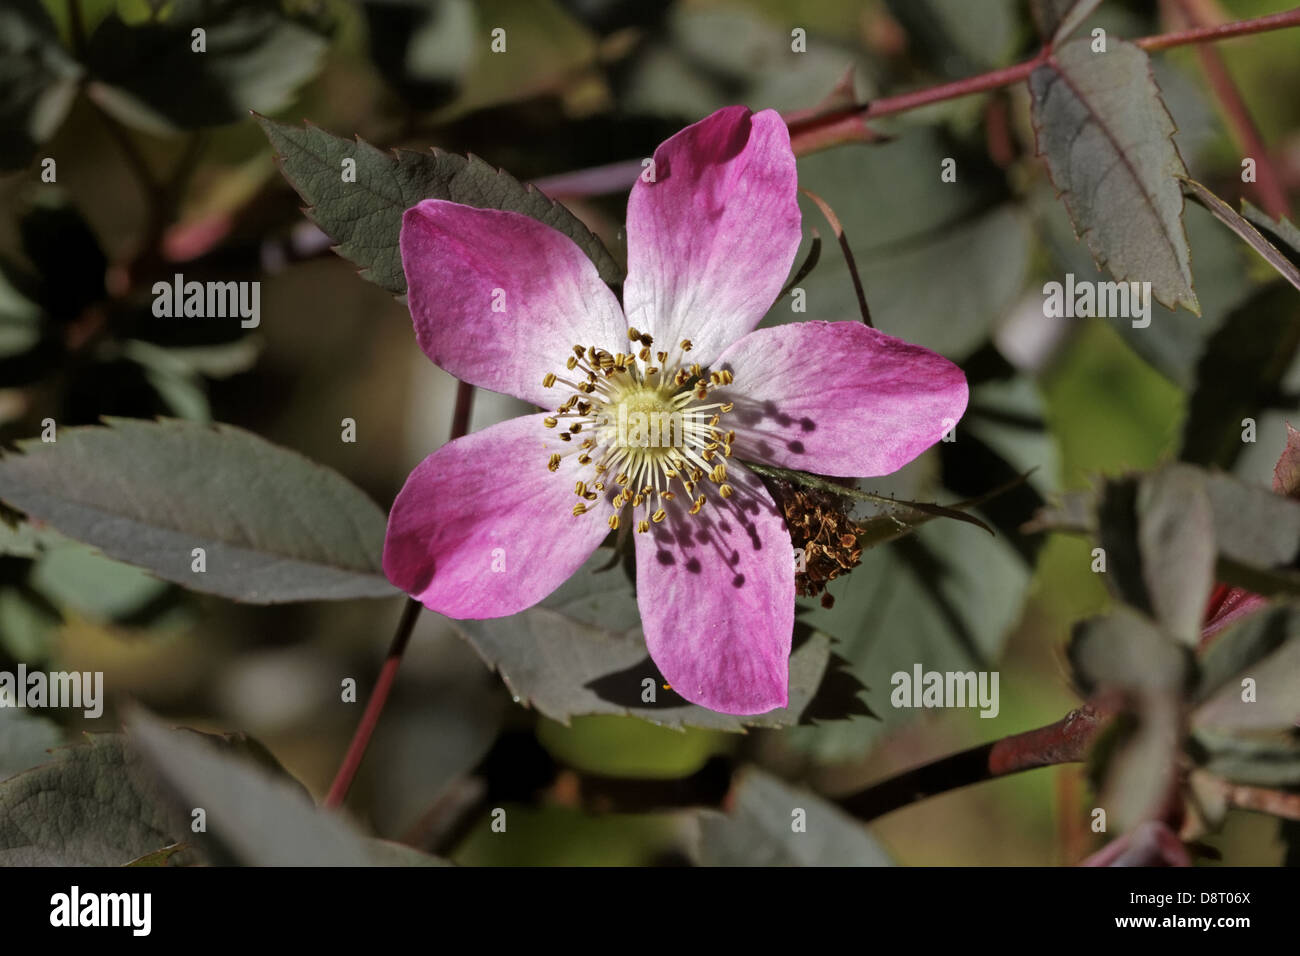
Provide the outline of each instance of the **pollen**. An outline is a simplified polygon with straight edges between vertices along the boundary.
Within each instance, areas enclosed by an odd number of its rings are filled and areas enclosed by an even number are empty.
[[[542,384],[567,392],[557,397],[558,406],[541,421],[561,442],[582,436],[581,446],[549,455],[547,468],[554,473],[568,457],[576,461],[574,494],[581,500],[571,508],[574,517],[600,511],[612,531],[622,527],[621,512],[631,508],[630,527],[641,534],[677,515],[697,516],[707,501],[706,487],[725,500],[734,493],[721,458],[730,457],[735,431],[726,429],[723,422],[735,403],[716,400],[712,392],[735,382],[731,369],[706,368],[685,358],[694,346],[688,338],[657,349],[652,335],[635,328],[627,329],[628,351],[612,351],[578,344],[556,358],[565,371],[546,373]]]

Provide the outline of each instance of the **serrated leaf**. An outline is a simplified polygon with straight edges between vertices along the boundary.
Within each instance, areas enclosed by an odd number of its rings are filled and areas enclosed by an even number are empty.
[[[699,813],[695,857],[704,866],[889,866],[893,863],[865,826],[820,796],[795,788],[759,769],[748,768],[734,785],[730,811],[725,815],[710,810]],[[805,830],[794,829],[801,817]]]
[[[236,427],[168,420],[107,419],[107,425],[60,429],[56,443],[20,442],[25,453],[0,457],[0,498],[72,538],[190,589],[255,603],[389,596],[396,593],[383,574],[381,559],[386,517],[371,499],[338,474]],[[205,548],[205,572],[193,571],[193,548]]]
[[[568,236],[592,259],[602,279],[612,284],[622,280],[622,271],[595,235],[565,207],[474,156],[465,157],[440,151],[381,150],[359,139],[354,141],[336,137],[314,126],[299,127],[275,122],[259,115],[257,119],[278,154],[282,173],[307,204],[307,213],[335,242],[337,252],[360,267],[362,276],[397,296],[405,295],[406,285],[398,243],[403,212],[425,199],[442,199],[480,208],[506,210],[528,215]],[[356,182],[342,180],[342,163],[347,158],[356,162]]]
[[[314,22],[287,15],[281,4],[252,0],[177,0],[167,18],[130,26],[116,13],[105,18],[89,39],[85,60],[96,79],[90,95],[125,122],[157,131],[169,127],[190,129],[239,121],[251,110],[275,112],[289,104],[293,91],[318,72],[329,41]],[[205,51],[193,51],[192,30],[205,30]]]
[[[1045,158],[1053,181],[1063,198],[1078,233],[1087,244],[1099,267],[1104,264],[1118,281],[1150,281],[1154,298],[1171,308],[1181,304],[1199,315],[1199,305],[1193,290],[1188,243],[1182,220],[1183,198],[1178,181],[1187,171],[1171,138],[1175,128],[1151,74],[1147,55],[1139,47],[1115,38],[1108,39],[1106,53],[1092,53],[1089,38],[1079,38],[1060,47],[1029,76],[1038,152]]]
[[[196,806],[205,809],[207,831],[195,836],[209,848],[215,859],[254,866],[336,866],[409,865],[418,858],[426,866],[430,858],[410,848],[398,848],[366,837],[336,813],[318,810],[296,782],[274,774],[250,760],[242,759],[191,732],[172,730],[139,710],[127,722],[130,742],[172,795],[172,803],[183,812]]]
[[[1187,194],[1209,211],[1250,246],[1271,266],[1296,289],[1300,289],[1300,268],[1250,222],[1202,184],[1190,179],[1182,179],[1183,188]]]
[[[633,587],[619,567],[598,570],[609,563],[609,552],[601,548],[570,580],[538,605],[508,619],[451,621],[452,625],[501,676],[515,696],[551,718],[565,723],[570,717],[597,714],[631,715],[666,726],[688,726],[738,732],[747,727],[781,727],[797,723],[816,695],[832,658],[828,636],[815,632],[794,649],[790,659],[789,706],[755,716],[726,715],[687,702],[666,685],[645,649]],[[656,701],[648,703],[642,699],[644,680],[654,681]]]
[[[48,762],[0,782],[0,866],[119,866],[174,843],[183,835],[159,802],[160,793],[120,734],[88,735],[85,743],[57,750]]]
[[[1032,0],[1031,8],[1042,38],[1054,45],[1063,42],[1099,6],[1101,0]]]

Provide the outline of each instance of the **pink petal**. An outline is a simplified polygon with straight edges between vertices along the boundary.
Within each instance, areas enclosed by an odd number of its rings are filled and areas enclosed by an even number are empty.
[[[601,514],[573,515],[578,467],[575,454],[564,459],[554,474],[546,466],[552,451],[574,452],[574,445],[560,442],[537,414],[509,420],[445,444],[415,468],[397,497],[390,512],[383,561],[389,581],[433,610],[461,620],[506,616],[528,608],[546,597],[578,569],[609,533]]]
[[[739,457],[832,476],[867,477],[892,473],[919,455],[959,421],[967,405],[968,391],[963,371],[943,357],[857,323],[810,321],[757,330],[730,346],[713,365],[733,371],[735,384],[717,391],[715,401],[735,401],[735,409],[723,416],[722,427],[736,430],[734,446]]]
[[[435,364],[468,383],[509,394],[548,408],[557,404],[556,392],[541,385],[547,372],[562,373],[572,345],[595,346],[611,350],[626,346],[626,324],[616,298],[599,277],[594,265],[568,237],[529,217],[511,212],[480,209],[440,200],[425,200],[405,212],[399,243],[408,287],[408,301],[420,346]]]
[[[786,126],[777,113],[769,109],[753,115],[742,106],[725,108],[672,136],[654,152],[654,182],[639,178],[631,191],[627,213],[628,271],[623,294],[629,324],[654,336],[657,347],[667,349],[686,337],[694,344],[692,359],[706,365],[727,345],[755,327],[782,289],[799,244],[801,231],[795,162]]]
[[[713,487],[702,512],[693,516],[678,507],[648,533],[635,534],[638,601],[649,654],[673,689],[689,701],[728,714],[755,714],[786,706],[788,698],[788,662],[794,618],[794,556],[790,535],[771,497],[754,474],[736,462],[728,462],[728,481],[736,492],[724,501]]]

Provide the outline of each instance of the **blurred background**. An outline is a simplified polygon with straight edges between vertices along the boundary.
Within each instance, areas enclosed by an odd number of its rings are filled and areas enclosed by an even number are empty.
[[[111,415],[232,422],[342,472],[387,509],[410,468],[447,439],[457,384],[420,353],[404,306],[358,276],[307,223],[249,109],[383,146],[470,152],[563,200],[621,257],[626,181],[596,195],[595,176],[563,175],[647,156],[670,133],[728,103],[793,112],[818,105],[850,69],[858,101],[990,70],[1033,55],[1038,35],[1021,0],[396,0],[219,4],[206,61],[166,53],[202,2],[25,0],[0,7],[4,135],[0,182],[0,441]],[[955,443],[935,448],[903,473],[864,487],[934,502],[975,496],[1032,467],[1031,480],[983,509],[997,538],[956,522],[934,522],[909,540],[869,551],[859,569],[832,584],[833,609],[811,602],[806,619],[827,633],[870,714],[744,734],[660,727],[634,717],[575,716],[565,725],[521,704],[447,620],[424,612],[347,807],[372,830],[472,864],[646,864],[684,861],[685,817],[645,810],[645,794],[720,799],[731,773],[751,763],[834,797],[911,765],[1055,720],[1077,704],[1062,653],[1071,623],[1108,605],[1083,541],[1018,531],[1050,493],[1182,454],[1266,483],[1297,405],[1297,296],[1278,296],[1253,254],[1197,206],[1185,212],[1202,315],[1155,308],[1150,329],[1132,329],[1127,320],[1043,318],[1044,281],[1098,276],[1035,156],[1025,89],[1017,87],[912,111],[879,124],[886,141],[840,146],[799,160],[800,181],[834,207],[853,246],[877,327],[961,362],[972,384],[972,407]],[[105,685],[183,724],[253,734],[319,798],[329,786],[363,706],[338,701],[340,680],[355,677],[364,703],[402,608],[396,599],[254,608],[186,592],[73,543],[34,556],[0,554],[0,665],[105,671]],[[1035,771],[931,799],[885,816],[869,828],[886,853],[900,864],[1059,864],[1076,862],[1099,845],[1086,826],[1092,792],[1080,766]],[[1300,33],[1282,31],[1217,45],[1293,197],[1300,186]],[[1254,197],[1193,47],[1153,55],[1154,73],[1178,128],[1177,144],[1192,174],[1230,201]],[[998,669],[1002,711],[991,721],[970,710],[913,713],[889,707],[889,674],[919,661],[936,670]],[[172,275],[262,281],[261,324],[154,319],[149,288]],[[856,318],[854,290],[834,242],[826,242],[806,288],[806,315],[779,301],[768,321]],[[1230,864],[1277,864],[1287,852],[1274,819],[1235,812],[1212,844]],[[1106,0],[1095,20],[1119,37],[1135,37],[1185,26],[1186,4]],[[1240,404],[1258,416],[1258,442],[1203,445]],[[1204,16],[1238,19],[1277,11],[1279,0],[1209,0],[1191,5]],[[474,430],[526,410],[514,400],[480,391],[472,409]],[[511,840],[492,839],[487,807],[509,807]],[[804,203],[805,230],[831,234],[814,206]],[[938,182],[942,158],[958,157],[958,182]],[[340,441],[342,419],[356,420],[357,442]],[[806,30],[806,52],[791,52],[793,29]],[[492,30],[505,30],[505,52],[492,53]]]

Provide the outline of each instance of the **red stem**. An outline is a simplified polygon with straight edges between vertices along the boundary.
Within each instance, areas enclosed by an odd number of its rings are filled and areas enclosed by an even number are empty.
[[[369,743],[385,706],[422,605],[416,600],[408,598],[389,649],[362,717],[324,801],[325,807],[338,807],[343,803],[363,760]],[[463,437],[468,431],[474,387],[464,382],[459,382],[451,429],[451,440]]]
[[[907,771],[837,801],[845,809],[859,819],[870,821],[899,808],[935,795],[984,781],[1035,768],[1083,760],[1094,738],[1110,715],[1089,705],[1084,705],[1053,724],[950,755]]]

